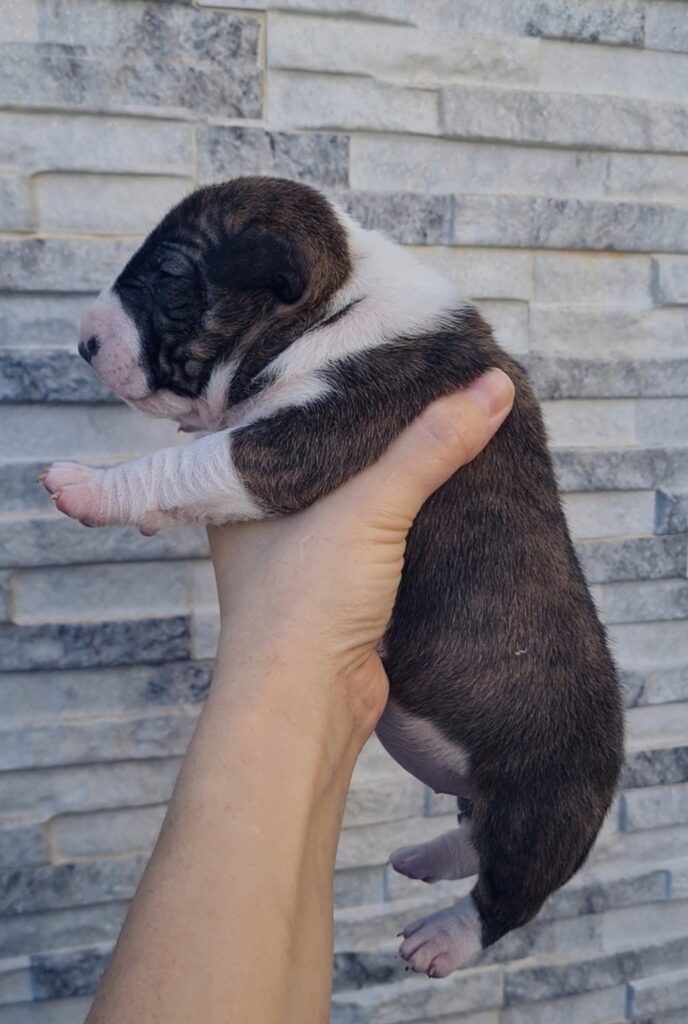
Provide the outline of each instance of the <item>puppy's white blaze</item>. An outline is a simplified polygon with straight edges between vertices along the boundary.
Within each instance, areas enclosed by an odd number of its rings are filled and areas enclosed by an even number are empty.
[[[122,398],[139,400],[149,394],[150,390],[145,373],[140,363],[141,349],[141,339],[135,324],[124,308],[116,293],[109,289],[102,292],[94,304],[83,313],[80,329],[80,341],[86,342],[94,336],[98,339],[99,349],[90,364],[103,382]]]
[[[254,500],[241,480],[232,462],[230,450],[230,431],[225,430],[177,447],[158,451],[131,462],[104,471],[103,488],[109,518],[114,522],[138,524],[152,516],[158,516],[158,525],[170,525],[195,522],[224,523],[231,521],[262,519],[266,513]]]

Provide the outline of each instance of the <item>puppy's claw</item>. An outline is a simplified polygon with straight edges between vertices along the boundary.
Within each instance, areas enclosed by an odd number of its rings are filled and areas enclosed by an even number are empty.
[[[47,476],[48,471],[44,470],[37,475],[35,479],[36,484],[37,483],[43,483]]]

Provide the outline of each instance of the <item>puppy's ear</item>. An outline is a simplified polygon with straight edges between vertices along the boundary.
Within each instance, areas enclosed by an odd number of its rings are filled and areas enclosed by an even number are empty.
[[[306,289],[308,282],[308,274],[295,246],[284,238],[253,224],[249,224],[239,232],[227,238],[214,248],[206,259],[206,272],[209,283],[220,291],[227,290],[267,291],[281,303],[291,305],[299,301]]]

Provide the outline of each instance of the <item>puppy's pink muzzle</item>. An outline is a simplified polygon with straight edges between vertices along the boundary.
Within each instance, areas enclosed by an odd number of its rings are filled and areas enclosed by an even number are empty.
[[[88,308],[82,317],[78,350],[80,354],[93,368],[100,379],[119,396],[128,400],[140,400],[150,395],[150,388],[141,361],[141,339],[135,324],[124,308],[118,296],[111,289],[102,293],[93,305]]]

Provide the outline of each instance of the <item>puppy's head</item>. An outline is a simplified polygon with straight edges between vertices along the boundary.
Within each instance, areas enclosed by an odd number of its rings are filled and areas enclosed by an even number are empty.
[[[271,178],[242,178],[195,191],[174,208],[152,232],[115,281],[83,315],[78,350],[104,382],[122,399],[156,415],[169,416],[191,426],[218,427],[218,407],[245,398],[256,375],[297,337],[327,316],[333,297],[350,275],[351,265],[345,229],[330,203],[316,190],[294,182]]]

